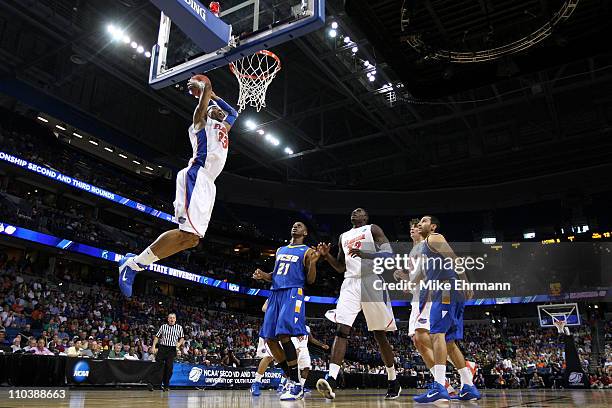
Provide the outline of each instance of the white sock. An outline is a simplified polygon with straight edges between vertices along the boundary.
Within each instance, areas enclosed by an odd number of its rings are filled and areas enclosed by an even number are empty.
[[[329,376],[335,379],[337,379],[340,368],[340,366],[336,364],[332,363],[330,363],[329,368]]]
[[[433,369],[434,371],[434,380],[443,386],[445,386],[446,376],[446,365],[434,365]]]
[[[393,381],[396,380],[396,371],[394,366],[390,366],[392,367],[386,367],[388,378],[389,381]]]
[[[435,374],[434,367],[432,366],[429,370],[432,376],[432,378]]]
[[[255,382],[261,382],[261,380],[263,376],[263,374],[256,373],[255,376]]]
[[[461,386],[465,385],[466,384],[472,386],[473,386],[473,382],[472,373],[468,366],[463,368],[458,370],[458,371],[460,375],[461,382]]]
[[[134,258],[135,262],[141,265],[149,265],[159,260],[159,259],[152,251],[150,247],[147,247],[142,253]]]
[[[306,381],[306,379],[304,378],[300,378],[300,383],[302,387],[303,389]]]

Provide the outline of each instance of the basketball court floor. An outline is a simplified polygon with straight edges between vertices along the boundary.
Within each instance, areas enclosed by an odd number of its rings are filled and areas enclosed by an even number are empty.
[[[399,399],[392,401],[383,401],[384,391],[380,389],[352,390],[341,390],[336,400],[327,402],[315,392],[308,394],[304,400],[281,403],[275,391],[264,391],[260,397],[252,397],[248,390],[173,390],[167,393],[125,389],[119,390],[107,389],[103,390],[69,390],[67,397],[63,400],[15,400],[5,399],[0,402],[0,407],[55,407],[78,408],[139,408],[143,407],[158,408],[194,408],[205,407],[226,408],[245,407],[264,408],[281,407],[285,408],[300,407],[344,407],[359,408],[416,406],[412,401],[412,397],[420,390],[405,390]],[[577,407],[586,408],[612,406],[612,390],[485,390],[481,402],[454,402],[435,405],[428,403],[420,406],[489,407],[503,408],[518,407]]]

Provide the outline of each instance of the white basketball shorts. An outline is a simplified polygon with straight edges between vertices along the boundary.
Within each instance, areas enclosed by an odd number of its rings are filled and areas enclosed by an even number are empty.
[[[176,183],[176,195],[174,203],[175,214],[175,218],[179,225],[180,230],[196,234],[201,238],[204,236],[208,227],[215,201],[216,191],[216,187],[214,183],[203,167],[195,165],[183,169],[178,173]]]
[[[369,331],[393,331],[397,330],[396,324],[389,296],[386,290],[374,291],[370,288],[369,282],[380,278],[375,275],[373,277],[368,278],[366,282],[362,282],[362,278],[357,277],[353,278],[345,278],[341,288],[336,308],[327,312],[326,317],[333,322],[352,326],[359,312],[363,311]],[[362,288],[368,288],[367,296],[362,297]]]
[[[418,302],[411,302],[412,308],[409,321],[409,330],[408,334],[412,337],[415,333],[416,329],[424,329],[428,331],[430,330],[430,316],[431,302],[426,302],[422,311]]]

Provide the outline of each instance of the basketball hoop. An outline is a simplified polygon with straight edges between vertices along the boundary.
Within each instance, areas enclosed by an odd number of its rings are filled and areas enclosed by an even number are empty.
[[[239,86],[239,95],[238,104],[240,113],[247,105],[255,107],[258,112],[266,105],[265,99],[267,88],[281,68],[281,63],[279,57],[270,51],[266,50],[261,50],[249,56],[244,57],[236,61],[229,64],[230,70],[238,80]]]

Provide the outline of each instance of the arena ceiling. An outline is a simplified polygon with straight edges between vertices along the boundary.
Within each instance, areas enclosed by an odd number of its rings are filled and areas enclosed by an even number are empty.
[[[612,164],[612,53],[609,45],[611,8],[607,1],[580,0],[572,16],[554,31],[550,37],[526,51],[489,63],[459,64],[428,58],[431,49],[475,50],[512,41],[544,23],[564,2],[550,0],[514,1],[464,0],[455,2],[430,0],[404,3],[409,22],[401,26],[402,1],[327,0],[328,22],[339,22],[339,37],[330,39],[327,28],[273,49],[283,60],[283,69],[268,90],[268,107],[260,113],[246,111],[232,131],[231,153],[226,170],[241,176],[336,189],[421,190],[494,184]],[[136,154],[140,144],[149,161],[177,168],[183,166],[191,151],[185,136],[195,101],[183,90],[171,87],[156,92],[147,85],[148,59],[110,43],[105,27],[110,22],[126,28],[142,43],[150,46],[156,41],[159,11],[146,0],[89,1],[69,0],[9,1],[0,2],[0,67],[3,81],[20,81],[60,100],[117,132],[109,141]],[[209,73],[217,93],[234,102],[238,88],[227,68]],[[262,138],[244,127],[247,118],[255,121],[295,151],[289,156],[263,142]],[[417,51],[404,41],[408,34],[418,34],[428,45],[427,51]],[[377,81],[371,84],[366,78],[365,59],[376,64]],[[340,38],[347,35],[360,49],[355,58]],[[180,52],[198,52],[185,43]],[[391,83],[395,100],[391,96],[386,84]]]

